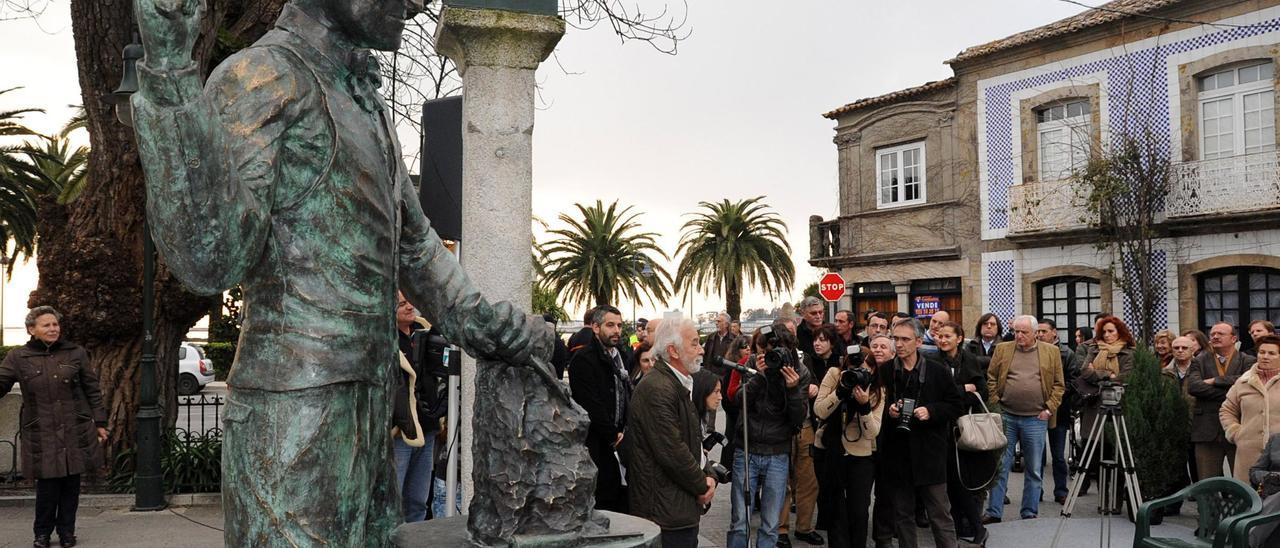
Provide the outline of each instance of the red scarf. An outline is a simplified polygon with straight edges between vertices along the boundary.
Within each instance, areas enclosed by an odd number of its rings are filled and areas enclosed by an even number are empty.
[[[1280,369],[1269,369],[1255,368],[1256,375],[1257,375],[1263,385],[1265,385],[1269,382],[1271,378],[1275,377],[1277,373],[1280,373]]]

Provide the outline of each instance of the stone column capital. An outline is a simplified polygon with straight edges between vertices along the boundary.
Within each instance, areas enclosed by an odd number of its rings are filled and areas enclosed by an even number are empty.
[[[442,11],[436,33],[437,50],[452,60],[462,75],[468,66],[484,66],[535,70],[552,52],[565,32],[566,26],[564,20],[557,16],[488,9],[477,9],[446,6]]]

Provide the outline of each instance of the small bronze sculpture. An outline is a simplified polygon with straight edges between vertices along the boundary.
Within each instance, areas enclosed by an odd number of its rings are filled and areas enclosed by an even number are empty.
[[[223,490],[228,546],[383,546],[398,520],[390,442],[389,373],[396,363],[393,306],[398,288],[453,342],[481,360],[482,390],[502,390],[501,409],[479,409],[475,451],[504,455],[485,470],[478,469],[469,525],[474,541],[493,545],[518,536],[576,536],[589,522],[594,471],[582,445],[586,425],[580,408],[573,407],[548,366],[552,337],[547,324],[505,302],[490,305],[476,290],[430,226],[407,175],[388,110],[378,91],[379,71],[370,49],[389,51],[399,48],[405,20],[422,8],[421,0],[294,0],[284,8],[275,29],[216,68],[205,84],[190,55],[201,26],[202,0],[134,0],[146,57],[139,66],[140,89],[133,99],[138,142],[147,180],[148,218],[156,244],[170,268],[191,290],[214,295],[238,283],[244,289],[245,313],[225,419]]]

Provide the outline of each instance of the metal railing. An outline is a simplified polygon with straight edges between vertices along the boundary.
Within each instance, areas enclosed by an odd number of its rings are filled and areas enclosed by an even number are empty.
[[[1088,227],[1087,198],[1077,190],[1077,184],[1071,179],[1037,182],[1011,186],[1009,190],[1009,232],[1016,234],[1081,228]]]
[[[226,402],[225,396],[200,394],[191,396],[179,396],[177,419],[173,428],[165,438],[167,446],[162,454],[162,467],[165,473],[167,487],[170,493],[213,492],[220,491],[222,434],[221,421],[221,408]]]
[[[1280,152],[1269,151],[1215,159],[1181,163],[1171,167],[1171,186],[1166,203],[1167,218],[1172,218],[1266,210],[1280,207]]]

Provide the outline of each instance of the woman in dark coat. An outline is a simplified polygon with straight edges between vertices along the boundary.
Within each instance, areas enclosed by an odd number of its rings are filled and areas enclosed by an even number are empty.
[[[82,347],[60,339],[60,314],[51,307],[41,306],[31,310],[26,317],[26,329],[33,338],[24,345],[11,350],[0,365],[0,398],[8,393],[15,383],[20,384],[22,394],[21,427],[23,476],[36,479],[35,548],[48,547],[55,528],[63,547],[76,545],[75,521],[79,495],[81,474],[102,465],[101,443],[107,439],[106,418],[96,372],[90,368],[88,356]]]
[[[985,375],[995,348],[996,344],[1000,342],[1003,331],[1003,326],[999,317],[989,312],[982,315],[975,326],[974,337],[965,344],[965,349],[974,356],[981,372]]]
[[[947,492],[958,537],[973,539],[973,544],[984,545],[988,535],[982,523],[981,503],[976,490],[984,489],[994,475],[1001,453],[960,451],[955,446],[953,436],[949,436]],[[942,361],[950,372],[957,387],[964,395],[964,414],[985,412],[981,403],[987,400],[987,389],[985,376],[978,363],[977,357],[959,344],[964,338],[964,329],[956,322],[946,322],[937,329],[935,337]]]

